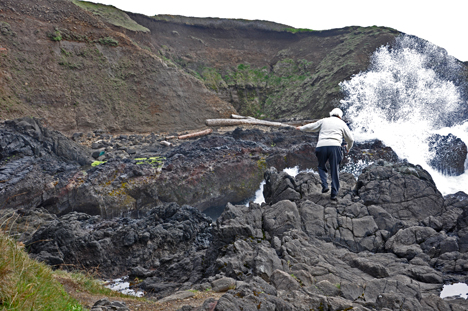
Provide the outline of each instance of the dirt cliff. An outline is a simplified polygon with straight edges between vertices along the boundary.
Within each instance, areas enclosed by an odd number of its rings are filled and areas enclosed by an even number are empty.
[[[269,22],[257,21],[191,18],[172,16],[147,16],[123,12],[111,6],[98,5],[75,0],[40,0],[33,2],[22,0],[4,0],[0,5],[0,117],[6,119],[27,116],[42,117],[45,124],[67,133],[100,129],[111,132],[169,132],[203,128],[205,119],[227,116],[235,112],[273,119],[288,117],[311,118],[322,117],[342,97],[338,83],[367,68],[370,54],[378,47],[389,42],[400,33],[390,28],[371,27],[367,28],[351,27],[326,31],[312,31]]]
[[[227,116],[236,111],[230,104],[222,100],[195,78],[185,73],[149,51],[141,48],[123,33],[113,30],[96,15],[79,7],[72,2],[61,0],[18,1],[8,0],[0,3],[0,44],[6,51],[2,51],[0,69],[0,117],[5,119],[23,116],[36,116],[44,119],[46,124],[63,132],[82,131],[99,128],[113,132],[172,131],[182,129],[202,128],[205,119]]]

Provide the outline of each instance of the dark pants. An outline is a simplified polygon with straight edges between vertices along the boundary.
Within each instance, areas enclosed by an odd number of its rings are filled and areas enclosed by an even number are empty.
[[[339,180],[339,165],[342,159],[342,154],[341,147],[335,146],[324,146],[322,147],[317,147],[315,152],[318,159],[318,169],[323,189],[328,188],[326,163],[328,160],[330,167],[332,181],[331,184],[331,197],[336,196],[338,192],[340,187]]]

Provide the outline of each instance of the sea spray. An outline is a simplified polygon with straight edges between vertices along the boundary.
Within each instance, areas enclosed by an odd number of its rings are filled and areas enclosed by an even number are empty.
[[[365,141],[373,139],[379,139],[394,149],[400,158],[405,159],[412,163],[421,165],[431,174],[442,194],[454,193],[461,190],[468,193],[468,173],[455,177],[446,176],[431,168],[428,164],[434,153],[429,150],[428,138],[435,133],[443,134],[451,133],[461,139],[467,144],[468,140],[466,81],[464,77],[462,64],[447,54],[445,50],[417,37],[402,35],[391,45],[381,47],[373,53],[369,69],[356,75],[340,84],[345,96],[341,102],[341,106],[350,122],[356,141]]]

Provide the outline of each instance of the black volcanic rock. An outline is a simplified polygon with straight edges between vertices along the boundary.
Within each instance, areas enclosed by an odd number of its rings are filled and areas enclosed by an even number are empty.
[[[451,176],[459,176],[465,172],[465,163],[468,153],[466,144],[459,138],[451,134],[443,136],[436,133],[429,138],[429,151],[434,153],[434,157],[428,162],[432,167],[444,174]]]
[[[395,217],[406,220],[422,219],[429,216],[437,216],[441,214],[443,210],[444,200],[441,194],[437,189],[434,182],[429,174],[419,166],[406,163],[397,163],[393,164],[383,161],[379,162],[364,169],[357,182],[357,189],[360,197],[366,206],[377,205],[382,207]]]
[[[266,187],[274,190],[267,193],[270,204],[228,205],[214,225],[195,208],[173,204],[166,204],[155,207],[139,219],[121,218],[109,220],[80,213],[71,213],[59,218],[48,219],[27,243],[33,256],[54,265],[83,265],[88,269],[98,267],[104,275],[115,276],[128,273],[144,280],[139,287],[154,297],[161,298],[172,294],[177,291],[191,288],[200,289],[229,282],[228,291],[217,301],[206,302],[218,310],[236,310],[242,308],[305,310],[309,308],[332,310],[354,309],[359,310],[382,310],[398,305],[410,310],[441,311],[436,305],[463,306],[464,302],[443,300],[437,296],[445,282],[466,282],[468,273],[468,250],[466,244],[467,201],[464,192],[442,197],[435,187],[429,174],[417,166],[402,162],[390,163],[382,161],[366,168],[357,183],[351,174],[341,174],[342,187],[337,202],[330,201],[329,194],[322,194],[318,176],[313,173],[301,173],[294,178],[269,168]],[[300,195],[284,199],[280,196],[289,189]],[[390,190],[377,196],[385,187]]]
[[[63,216],[49,223],[36,231],[26,243],[30,253],[33,257],[52,265],[66,264],[87,269],[98,269],[103,276],[112,277],[127,273],[132,270],[133,275],[143,276],[139,271],[143,269],[147,272],[146,276],[154,276],[163,281],[195,281],[200,279],[199,265],[201,258],[199,252],[209,246],[211,220],[192,207],[187,206],[179,207],[176,203],[156,206],[140,219],[118,218],[111,220],[104,220],[99,216],[92,216],[87,214],[73,212]]]

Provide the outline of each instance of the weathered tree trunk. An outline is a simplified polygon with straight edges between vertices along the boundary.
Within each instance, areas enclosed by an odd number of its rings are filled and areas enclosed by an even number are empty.
[[[255,118],[248,116],[244,116],[233,114],[232,113],[231,118],[236,119],[255,119]]]
[[[206,121],[206,125],[209,126],[229,126],[246,124],[249,125],[261,125],[277,127],[292,127],[291,125],[285,124],[284,123],[267,121],[255,119],[207,119]]]
[[[189,134],[179,136],[178,139],[187,139],[197,137],[204,136],[212,133],[213,131],[212,129],[208,129],[206,130]]]

